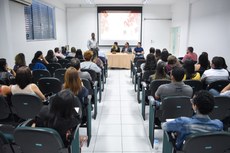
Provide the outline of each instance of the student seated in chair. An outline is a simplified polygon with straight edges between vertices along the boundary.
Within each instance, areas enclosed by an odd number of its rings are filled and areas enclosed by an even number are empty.
[[[39,127],[46,127],[55,129],[58,132],[67,148],[70,145],[73,138],[74,132],[74,130],[80,123],[81,122],[77,111],[74,106],[75,106],[75,97],[73,93],[69,90],[65,89],[56,94],[52,100],[52,101],[49,106],[44,106],[41,110],[40,112],[35,119],[35,124],[32,126]],[[82,148],[83,143],[87,140],[87,136],[80,136],[80,140],[81,146]]]
[[[211,120],[208,115],[209,114],[211,113],[214,107],[214,98],[208,91],[200,90],[194,97],[191,101],[193,110],[194,110],[195,115],[191,118],[187,117],[179,117],[172,121],[166,122],[162,124],[162,129],[168,132],[175,132],[176,134],[176,147],[177,149],[181,149],[183,142],[186,138],[188,135],[201,132],[223,131],[223,124],[220,120],[214,119],[216,120]]]

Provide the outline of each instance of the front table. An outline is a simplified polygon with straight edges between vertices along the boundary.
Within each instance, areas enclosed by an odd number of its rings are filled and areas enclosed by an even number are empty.
[[[130,69],[130,60],[133,60],[134,56],[134,54],[121,53],[111,54],[113,53],[109,53],[107,54],[108,62],[108,67],[111,68],[121,68]]]

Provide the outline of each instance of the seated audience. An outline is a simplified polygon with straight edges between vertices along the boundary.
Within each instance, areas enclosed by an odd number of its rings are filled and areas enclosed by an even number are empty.
[[[221,92],[218,91],[214,89],[210,89],[209,92],[214,96],[226,96],[230,97],[230,84],[228,84],[225,88],[221,90]]]
[[[185,73],[184,80],[200,80],[200,73],[196,72],[195,71],[194,61],[190,60],[192,59],[189,59],[185,60],[183,64],[183,68],[185,69]]]
[[[58,60],[53,51],[54,50],[48,50],[47,54],[45,58],[48,62],[49,63],[57,63],[58,61]]]
[[[117,42],[114,42],[113,46],[111,48],[111,52],[120,52],[120,47],[119,47]]]
[[[133,53],[135,54],[135,58],[139,59],[140,58],[144,58],[144,50],[141,46],[141,42],[138,42],[136,47],[134,48],[134,52]]]
[[[146,58],[146,62],[141,64],[140,68],[141,68],[143,74],[145,71],[149,71],[157,69],[156,68],[156,64],[157,66],[156,60],[154,54],[150,53],[151,54],[148,54]]]
[[[176,147],[179,151],[180,150],[183,144],[183,142],[186,138],[188,136],[191,134],[198,133],[207,132],[222,131],[223,129],[223,124],[220,120],[214,119],[216,120],[211,120],[208,115],[211,113],[214,107],[214,98],[208,91],[200,90],[195,96],[192,100],[192,107],[194,111],[195,115],[191,118],[187,117],[179,117],[172,121],[163,123],[162,125],[162,129],[169,132],[174,132],[176,135]]]
[[[171,77],[171,83],[169,84],[164,84],[160,86],[157,90],[155,94],[155,99],[159,99],[163,97],[170,96],[185,96],[192,97],[193,93],[193,89],[189,85],[185,85],[183,81],[182,82],[185,73],[184,69],[181,67],[174,67],[172,70],[170,77]]]
[[[15,58],[15,64],[13,70],[16,72],[18,68],[22,66],[26,66],[25,55],[22,53],[20,53],[16,55]]]
[[[57,46],[54,50],[55,54],[55,56],[59,59],[64,59],[65,57],[59,49]]]
[[[41,51],[37,51],[34,56],[34,58],[33,58],[31,63],[35,65],[33,66],[32,70],[41,69],[47,69],[45,65],[49,64],[49,63],[44,57],[42,52]]]
[[[2,87],[2,91],[3,95],[7,95],[11,94],[13,95],[19,93],[26,94],[30,94],[38,96],[42,101],[45,101],[46,99],[45,97],[36,84],[32,83],[32,76],[31,71],[28,67],[24,66],[23,66],[19,68],[18,69],[16,72],[16,78],[15,76],[16,85],[6,86]]]
[[[188,59],[190,59],[194,61],[195,64],[197,61],[197,55],[198,54],[194,53],[194,51],[193,47],[189,47],[188,46],[187,51],[186,55],[183,57],[182,62],[183,62]]]
[[[79,76],[82,80],[82,78],[89,79],[87,80],[92,81],[92,79],[89,73],[87,72],[81,72],[80,67],[80,60],[76,58],[72,58],[70,61],[70,66],[71,66],[77,69],[77,70],[79,74]]]
[[[203,75],[203,73],[204,71],[210,69],[210,62],[208,58],[208,53],[206,52],[202,52],[198,59],[198,64],[195,65],[195,71],[201,71]]]
[[[77,49],[75,56],[75,58],[78,58],[80,60],[84,60],[83,53],[82,55],[82,50],[81,49]]]
[[[81,69],[88,69],[93,70],[98,73],[102,72],[101,71],[100,67],[99,67],[93,62],[91,60],[93,56],[93,52],[91,51],[86,51],[85,53],[84,51],[84,56],[85,60],[83,63],[82,61],[80,65]]]
[[[155,54],[155,48],[154,47],[150,47],[149,52],[150,53]]]
[[[84,97],[85,99],[88,95],[88,90],[83,86],[81,81],[79,75],[78,71],[73,67],[69,67],[66,71],[65,73],[64,80],[64,86],[63,84],[64,89],[70,89],[74,94],[74,95],[78,97],[82,104],[83,106],[84,102]]]
[[[167,61],[169,54],[167,50],[165,50],[161,52],[161,55],[159,60],[157,61],[158,63],[162,61],[166,63],[164,64],[167,64]]]
[[[182,66],[179,61],[175,56],[171,55],[169,57],[168,55],[167,62],[168,62],[166,66],[166,72],[168,75],[170,71],[175,67],[182,67]]]
[[[67,57],[75,57],[76,55],[77,50],[76,49],[75,47],[71,47],[71,52],[68,53]]]
[[[202,74],[201,81],[203,82],[207,85],[215,81],[220,80],[228,80],[229,78],[229,74],[227,70],[223,68],[223,59],[220,57],[216,57],[218,56],[214,57],[213,56],[211,67],[211,69],[204,71],[203,76]]]
[[[161,57],[161,50],[160,49],[156,49],[155,54],[155,55],[157,62]]]
[[[162,61],[158,63],[156,69],[156,73],[150,76],[150,80],[152,81],[153,80],[163,79],[170,80],[170,76],[165,72],[166,68],[166,64]]]
[[[0,58],[0,79],[6,83],[8,85],[9,85],[11,77],[15,77],[16,75],[15,71],[13,69],[9,68],[5,58]]]
[[[43,107],[40,112],[35,119],[35,126],[38,127],[46,127],[55,129],[58,132],[62,139],[64,143],[65,147],[69,147],[71,144],[75,130],[75,129],[81,122],[78,116],[79,116],[75,109],[75,102],[76,102],[74,94],[69,90],[63,90],[56,94],[52,100],[50,107],[46,106]],[[88,139],[84,136],[80,136],[80,143],[82,148],[83,143]]]
[[[94,49],[93,54],[92,61],[96,64],[98,64],[96,65],[102,69],[104,68],[104,66],[103,62],[98,56],[98,51],[95,51]]]
[[[122,52],[125,53],[132,53],[132,48],[130,47],[128,42],[127,41],[122,49]]]

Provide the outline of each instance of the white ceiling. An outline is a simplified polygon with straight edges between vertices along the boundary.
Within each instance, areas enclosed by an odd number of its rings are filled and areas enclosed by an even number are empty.
[[[170,5],[176,2],[176,0],[59,0],[64,3],[64,4],[69,6],[73,4],[74,5],[87,5],[91,3],[94,5],[140,5],[157,4],[166,5]]]

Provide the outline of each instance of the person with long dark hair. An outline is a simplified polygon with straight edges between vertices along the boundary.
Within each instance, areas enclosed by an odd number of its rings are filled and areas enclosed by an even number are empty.
[[[141,64],[141,66],[142,72],[147,71],[155,70],[156,68],[157,63],[155,58],[154,54],[150,53],[151,54],[148,54],[146,58],[146,62]]]
[[[47,69],[45,65],[49,64],[49,63],[44,57],[42,51],[38,51],[34,54],[34,58],[33,58],[31,63],[35,65],[33,66],[32,70],[41,69]]]
[[[210,69],[210,62],[208,58],[208,53],[206,52],[202,52],[198,59],[198,64],[195,65],[195,71],[200,71],[204,72],[205,70]]]
[[[11,76],[12,77],[15,77],[16,75],[15,71],[13,69],[9,68],[5,58],[0,58],[0,79],[5,82],[5,84],[9,85],[10,81]]]
[[[19,70],[16,71],[16,75],[15,79],[16,83],[15,85],[8,86],[4,86],[2,89],[2,93],[5,95],[14,94],[12,95],[19,93],[26,94],[30,94],[38,96],[41,100],[45,101],[46,99],[45,97],[36,84],[32,83],[32,74],[30,69],[26,66],[23,66],[17,69]]]
[[[53,51],[54,50],[48,50],[47,54],[45,58],[49,63],[57,63],[58,61],[58,59],[55,55]]]
[[[187,80],[200,80],[200,73],[196,72],[195,71],[194,61],[190,59],[186,59],[188,60],[185,60],[183,64],[183,68],[185,69],[185,75],[184,79]]]

